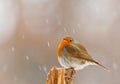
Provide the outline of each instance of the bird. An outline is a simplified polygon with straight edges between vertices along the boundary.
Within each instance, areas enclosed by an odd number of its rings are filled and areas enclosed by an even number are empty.
[[[57,52],[57,54],[58,60],[61,66],[66,69],[70,68],[74,68],[76,70],[81,70],[85,68],[86,66],[91,65],[97,65],[101,67],[105,70],[109,71],[109,69],[101,64],[101,63],[98,62],[91,57],[87,50],[82,44],[75,42],[73,38],[69,36],[64,36],[63,38],[58,45]]]

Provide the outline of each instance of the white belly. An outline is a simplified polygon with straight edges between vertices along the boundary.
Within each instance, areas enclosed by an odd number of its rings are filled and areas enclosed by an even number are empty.
[[[95,65],[95,64],[88,62],[84,64],[82,64],[70,61],[66,58],[64,57],[59,57],[58,59],[61,66],[65,68],[71,68],[72,67],[76,70],[80,70],[89,65]]]

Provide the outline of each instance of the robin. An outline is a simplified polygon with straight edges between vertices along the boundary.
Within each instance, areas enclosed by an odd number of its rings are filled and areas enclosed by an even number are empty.
[[[108,70],[107,68],[98,62],[93,59],[89,54],[84,46],[79,43],[75,43],[73,39],[74,38],[68,37],[70,36],[65,36],[59,44],[58,47],[57,54],[60,65],[66,69],[70,68],[74,68],[76,70],[80,70],[89,65],[98,65],[103,68],[103,69]]]

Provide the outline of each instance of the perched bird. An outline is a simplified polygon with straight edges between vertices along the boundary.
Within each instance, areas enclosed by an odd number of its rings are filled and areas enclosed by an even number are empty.
[[[58,47],[57,54],[59,62],[61,66],[67,69],[68,68],[74,68],[76,70],[80,70],[89,65],[98,65],[103,68],[103,69],[108,70],[107,68],[93,59],[89,54],[84,46],[78,43],[75,43],[73,39],[74,38],[68,37],[70,36],[65,36],[59,44]]]

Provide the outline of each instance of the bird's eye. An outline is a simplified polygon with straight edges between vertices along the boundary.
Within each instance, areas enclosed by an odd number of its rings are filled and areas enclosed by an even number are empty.
[[[70,42],[74,41],[72,40],[74,39],[70,39]]]

